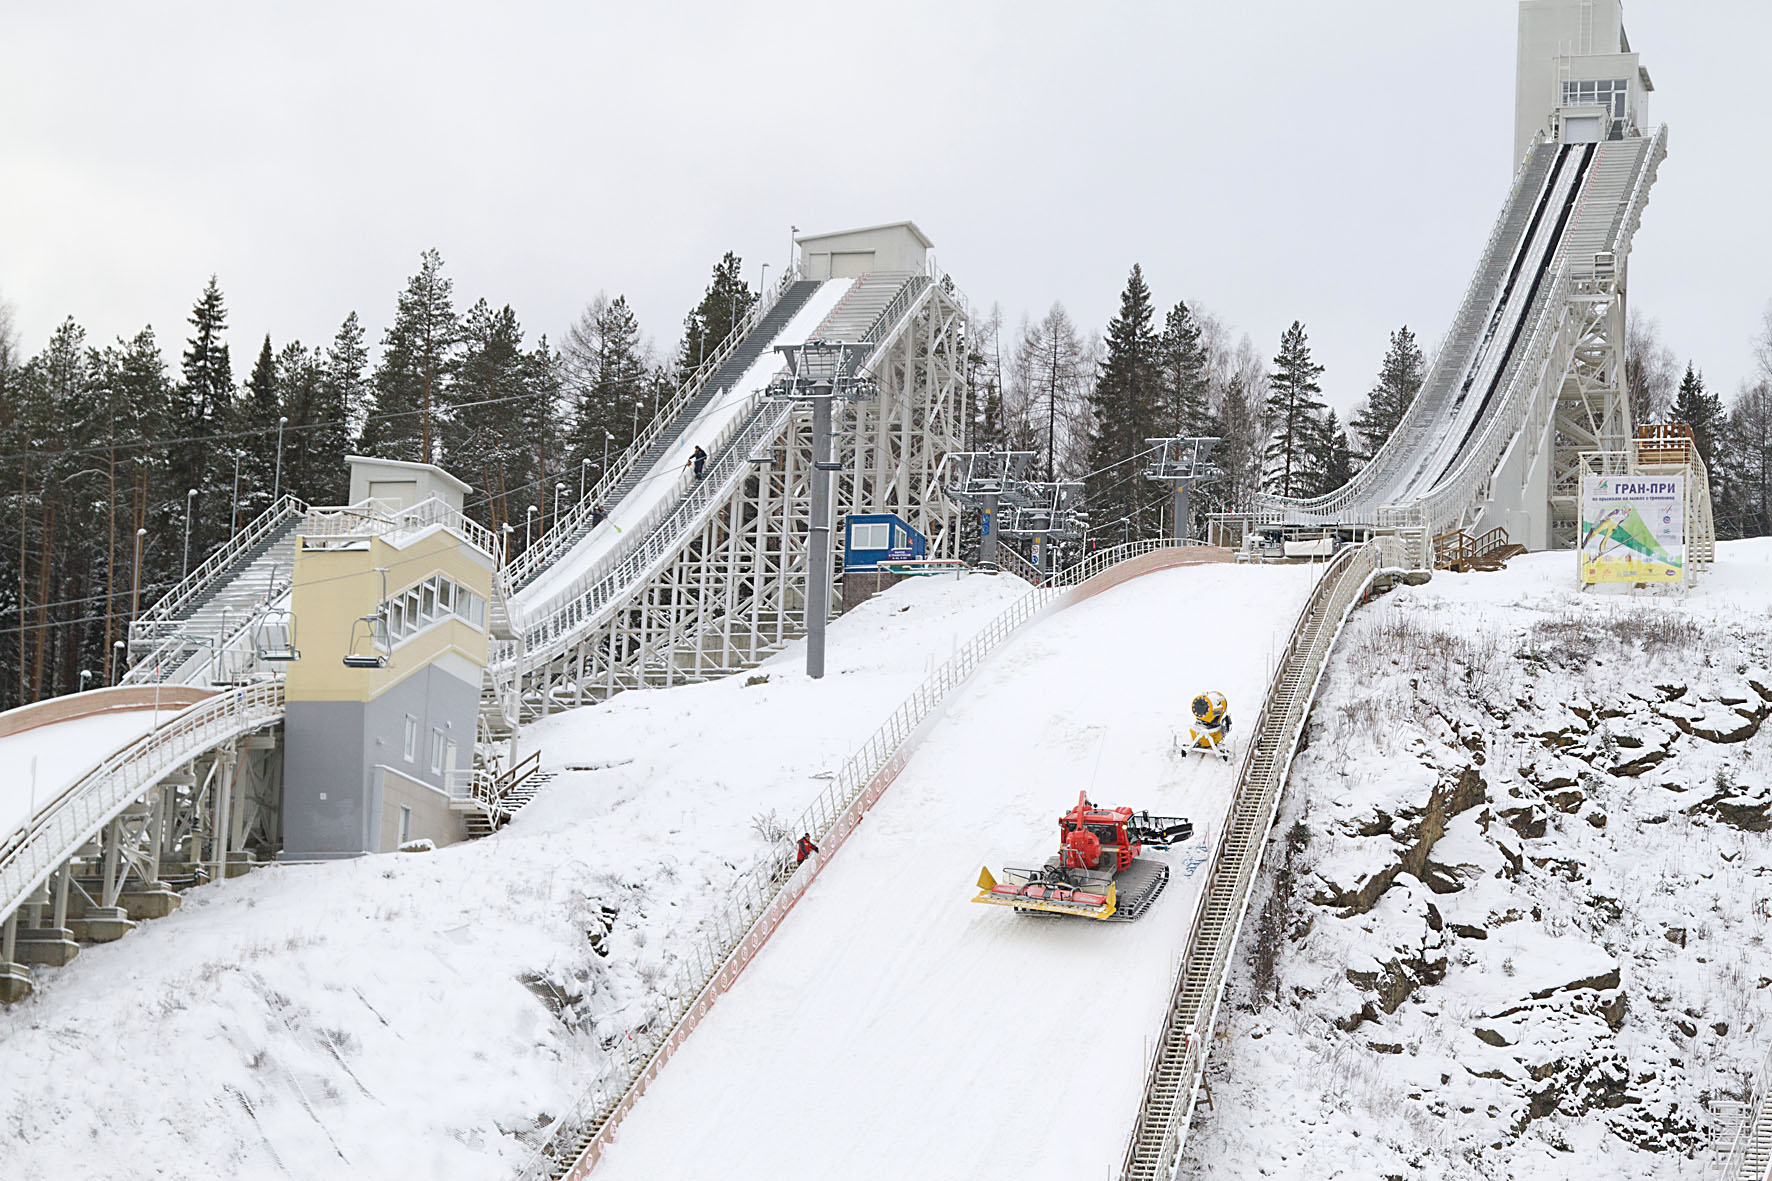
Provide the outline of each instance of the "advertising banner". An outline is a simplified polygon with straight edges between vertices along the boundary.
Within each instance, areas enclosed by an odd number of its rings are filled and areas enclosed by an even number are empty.
[[[1684,476],[1583,476],[1581,507],[1582,522],[1579,548],[1580,580],[1584,583],[1678,583],[1683,580],[1685,496]]]

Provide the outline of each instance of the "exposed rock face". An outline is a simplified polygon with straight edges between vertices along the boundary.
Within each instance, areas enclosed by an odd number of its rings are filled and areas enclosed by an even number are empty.
[[[1586,600],[1547,620],[1541,607],[1519,607],[1488,633],[1424,598],[1406,611],[1379,607],[1356,617],[1315,709],[1309,749],[1297,760],[1277,831],[1304,822],[1318,835],[1299,862],[1274,989],[1255,1004],[1237,977],[1210,1066],[1216,1107],[1198,1119],[1184,1176],[1397,1175],[1473,1178],[1572,1176],[1542,1161],[1583,1143],[1582,1176],[1669,1176],[1707,1141],[1710,1097],[1738,1090],[1761,1049],[1728,1030],[1772,1022],[1772,970],[1760,970],[1772,931],[1772,730],[1772,676],[1759,665],[1772,631],[1712,643],[1694,628]],[[1294,1082],[1299,1075],[1347,1080],[1330,1095]],[[1243,1023],[1264,1028],[1261,1056],[1244,1053]],[[1518,651],[1495,643],[1489,634],[1529,637]],[[1720,652],[1747,654],[1748,665],[1720,667]]]

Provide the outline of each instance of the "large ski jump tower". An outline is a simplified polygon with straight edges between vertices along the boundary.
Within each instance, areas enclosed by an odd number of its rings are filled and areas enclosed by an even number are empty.
[[[1666,146],[1666,131],[1647,126],[1648,76],[1624,34],[1620,0],[1525,0],[1520,6],[1514,146],[1519,167],[1463,300],[1403,421],[1370,462],[1342,489],[1308,501],[1262,496],[1253,503],[1255,521],[1408,527],[1436,535],[1461,530],[1477,536],[1504,529],[1507,540],[1535,549],[1572,546],[1577,531],[1583,453],[1626,453],[1633,428],[1623,380],[1628,253]]]

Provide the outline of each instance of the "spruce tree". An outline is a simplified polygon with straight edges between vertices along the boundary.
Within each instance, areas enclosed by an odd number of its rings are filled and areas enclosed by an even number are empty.
[[[710,284],[701,300],[685,319],[683,340],[678,362],[679,379],[685,381],[724,342],[734,326],[746,316],[758,297],[748,287],[741,275],[741,259],[729,250],[714,268]]]
[[[1212,460],[1220,469],[1220,479],[1207,487],[1208,497],[1228,511],[1240,511],[1248,508],[1253,497],[1261,489],[1264,435],[1258,399],[1252,395],[1241,378],[1232,377],[1227,383],[1220,401],[1216,429],[1221,441],[1213,451]]]
[[[571,419],[563,461],[576,481],[587,459],[591,462],[587,488],[601,478],[606,455],[611,466],[631,441],[635,422],[634,408],[637,403],[650,408],[657,399],[658,390],[649,367],[639,323],[622,295],[612,301],[599,296],[569,331],[568,343],[559,356],[562,383],[571,391]]]
[[[309,349],[294,341],[279,351],[275,368],[283,411],[290,421],[284,433],[280,490],[316,504],[339,504],[348,494],[348,473],[343,460],[346,448],[345,416],[342,405],[336,401],[327,378],[327,358],[319,348]]]
[[[1089,402],[1093,421],[1089,457],[1090,473],[1086,483],[1094,527],[1108,530],[1110,538],[1118,523],[1128,538],[1136,538],[1160,529],[1160,514],[1148,510],[1164,499],[1151,483],[1142,478],[1144,439],[1156,436],[1163,411],[1159,338],[1153,327],[1154,305],[1140,267],[1134,264],[1122,295],[1119,314],[1108,324],[1106,351]]]
[[[182,569],[183,531],[189,489],[199,492],[189,507],[191,565],[196,565],[209,546],[225,532],[231,496],[232,476],[231,452],[216,439],[232,422],[234,394],[229,350],[224,338],[228,314],[215,275],[211,277],[189,318],[193,331],[182,359],[182,381],[177,391],[173,427],[180,441],[171,445],[171,486],[162,488],[155,514],[162,526],[152,532],[161,537],[175,521],[180,535],[178,567]]]
[[[325,386],[324,399],[327,406],[341,413],[346,440],[340,444],[339,464],[342,470],[344,450],[357,447],[356,440],[362,432],[370,395],[370,388],[367,378],[369,358],[365,342],[365,334],[357,315],[353,310],[341,325],[326,353],[324,379]]]
[[[395,319],[384,335],[382,354],[374,375],[374,392],[360,442],[363,449],[383,458],[437,462],[441,410],[448,400],[448,379],[461,327],[453,303],[453,281],[442,274],[443,260],[435,248],[424,250],[419,271],[410,278],[398,301]]]
[[[1404,326],[1391,334],[1389,347],[1381,365],[1381,370],[1364,407],[1356,414],[1351,425],[1358,444],[1358,457],[1370,460],[1392,435],[1419,391],[1425,376],[1425,359],[1410,329]]]
[[[1267,491],[1286,498],[1310,496],[1321,484],[1327,459],[1322,415],[1325,409],[1317,379],[1324,369],[1312,361],[1306,333],[1301,323],[1296,320],[1283,335],[1279,352],[1274,358],[1267,403],[1268,416],[1274,432],[1265,452]]]
[[[233,435],[227,452],[239,462],[240,479],[238,505],[239,523],[249,522],[271,505],[275,475],[278,419],[283,415],[276,359],[268,333],[231,419]],[[230,520],[230,533],[236,525]]]
[[[1353,457],[1349,437],[1338,421],[1337,416],[1331,409],[1324,423],[1322,449],[1322,470],[1316,494],[1323,495],[1341,488],[1353,477]]]
[[[1723,423],[1724,415],[1720,396],[1707,392],[1701,373],[1689,361],[1669,413],[1671,422],[1684,423],[1691,428],[1699,453],[1708,465],[1712,463],[1716,438]]]
[[[1160,343],[1164,400],[1162,428],[1166,435],[1188,437],[1211,434],[1212,418],[1208,395],[1207,355],[1201,339],[1201,329],[1184,302],[1178,302],[1167,315]]]

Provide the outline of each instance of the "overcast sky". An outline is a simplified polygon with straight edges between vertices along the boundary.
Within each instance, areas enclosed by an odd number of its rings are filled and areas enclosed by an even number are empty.
[[[1060,299],[1087,330],[1106,325],[1132,263],[1141,262],[1161,306],[1183,298],[1216,312],[1270,355],[1293,318],[1305,322],[1331,403],[1346,409],[1368,389],[1391,330],[1406,322],[1431,347],[1468,282],[1510,180],[1516,9],[1513,0],[1277,2],[767,4],[431,3],[0,3],[0,287],[30,353],[70,314],[100,343],[152,323],[175,367],[190,307],[212,271],[228,299],[236,375],[243,378],[263,335],[323,344],[354,309],[377,342],[422,248],[440,248],[463,307],[479,296],[513,305],[528,331],[557,337],[595,292],[625,293],[649,335],[668,347],[722,250],[738,250],[754,285],[762,262],[779,276],[793,226],[824,231],[911,217],[975,308],[1001,304],[1009,324]],[[1627,0],[1626,27],[1657,87],[1650,116],[1670,124],[1671,144],[1631,259],[1633,305],[1660,322],[1665,341],[1728,393],[1752,370],[1750,339],[1772,294],[1772,163],[1765,149],[1765,59],[1772,42],[1772,3]]]

